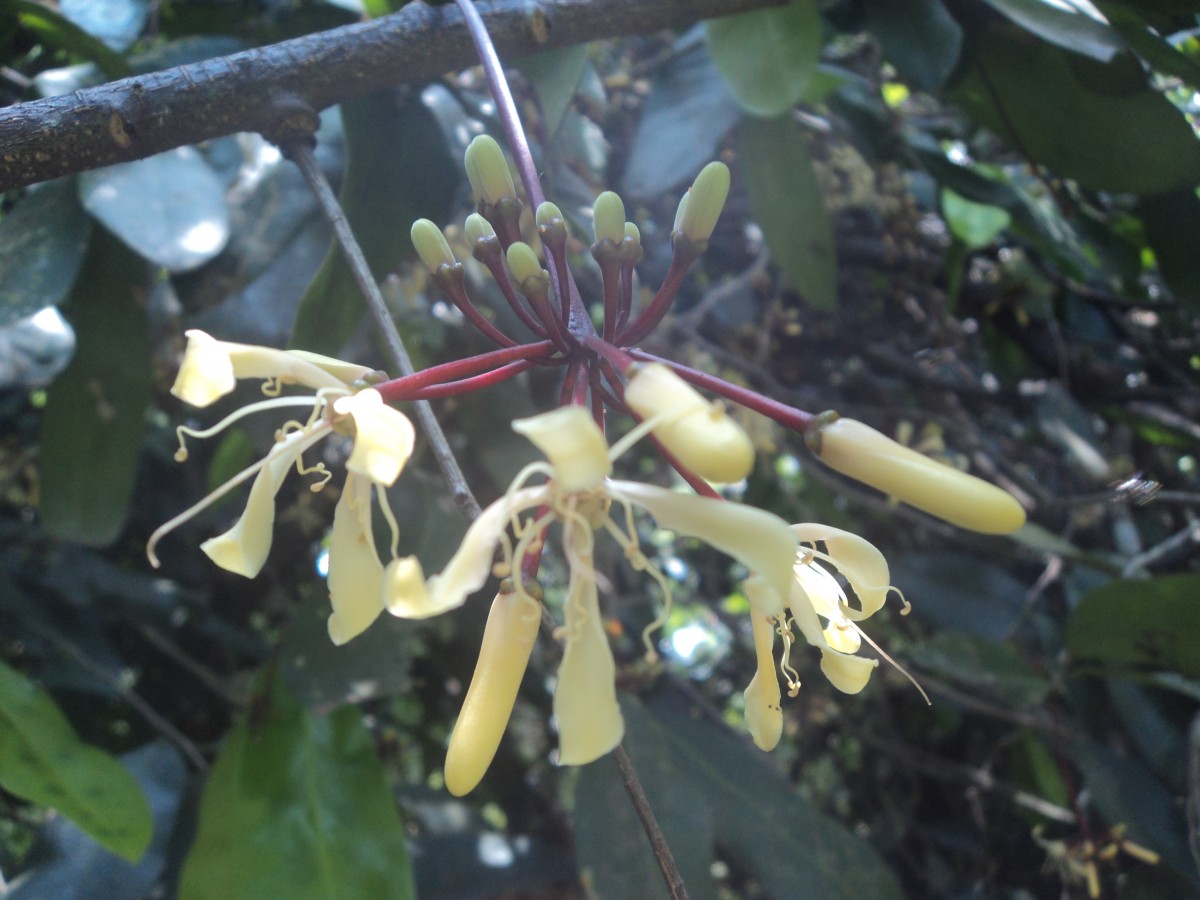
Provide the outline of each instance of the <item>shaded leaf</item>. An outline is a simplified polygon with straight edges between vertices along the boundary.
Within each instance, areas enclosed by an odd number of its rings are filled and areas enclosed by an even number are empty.
[[[1195,640],[1200,631],[1200,574],[1189,573],[1163,576],[1145,580],[1117,580],[1090,591],[1083,596],[1067,622],[1066,639],[1067,647],[1075,659],[1169,670],[1191,677],[1200,677],[1200,641]]]
[[[1044,0],[985,0],[988,4],[1017,24],[1047,41],[1069,50],[1088,56],[1101,62],[1107,62],[1126,48],[1122,37],[1108,25],[1087,15]]]
[[[1200,87],[1200,65],[1178,49],[1169,41],[1153,31],[1143,17],[1123,3],[1101,0],[1096,5],[1102,11],[1112,27],[1125,39],[1131,49],[1141,57],[1153,68],[1162,74],[1175,76],[1195,87]]]
[[[892,561],[892,580],[913,603],[913,615],[944,630],[959,631],[994,641],[1004,640],[1015,619],[1020,615],[1027,586],[998,564],[978,555],[946,552],[909,552]]]
[[[1161,274],[1177,299],[1193,310],[1200,310],[1200,254],[1196,253],[1196,235],[1200,234],[1200,202],[1194,189],[1189,188],[1170,193],[1140,198],[1137,209],[1142,219],[1147,241],[1152,249]]]
[[[411,899],[414,895],[403,827],[384,772],[358,708],[346,707],[326,717],[307,713],[282,687],[277,687],[265,703],[231,729],[208,776],[201,803],[196,839],[184,865],[179,891],[180,900],[259,900],[271,897],[312,900]]]
[[[521,59],[517,64],[518,68],[533,85],[537,92],[542,112],[546,134],[551,137],[556,132],[579,85],[588,57],[588,45],[580,45],[552,50]]]
[[[136,864],[123,860],[106,850],[65,818],[51,820],[42,833],[50,856],[33,871],[23,875],[11,892],[5,894],[5,900],[95,900],[99,898],[142,898],[148,896],[161,876],[167,863],[169,846],[188,778],[187,768],[180,753],[163,739],[146,745],[121,757],[121,761],[137,781],[148,800],[153,819],[154,841]]]
[[[762,229],[773,258],[789,282],[808,303],[820,309],[833,309],[837,302],[837,269],[832,228],[812,166],[806,137],[788,116],[772,119],[744,118],[739,128],[741,172],[747,184],[753,216]]]
[[[6,790],[29,801],[55,808],[106,847],[131,861],[140,858],[152,838],[153,822],[145,796],[130,773],[112,756],[79,740],[71,726],[51,697],[4,663],[0,661],[0,784]]]
[[[136,40],[144,27],[148,13],[148,0],[60,0],[59,7],[65,17],[94,37],[99,39],[114,50],[121,51],[127,50]]]
[[[607,756],[580,769],[575,796],[574,833],[581,874],[597,900],[621,900],[632,897],[666,896],[662,876],[639,820],[627,796],[615,761]],[[691,898],[698,900],[715,900],[717,893],[711,872],[714,855],[714,814],[702,786],[680,767],[661,727],[639,702],[627,695],[620,696],[626,727],[624,744]]]
[[[1127,58],[1119,58],[1107,66],[1041,42],[1008,38],[993,29],[980,39],[969,76],[954,89],[954,98],[980,121],[1037,162],[1047,165],[1057,173],[1093,189],[1140,194],[1163,193],[1200,184],[1200,144],[1184,117],[1165,97],[1148,86],[1140,67]]]
[[[89,220],[77,200],[74,178],[63,178],[31,188],[0,222],[0,328],[62,301],[74,282],[85,255],[89,230]]]
[[[458,170],[449,157],[434,116],[415,94],[402,101],[396,92],[386,91],[341,104],[347,159],[340,195],[342,208],[375,278],[379,281],[413,253],[409,233],[414,218],[443,219],[458,182]],[[300,302],[292,328],[290,346],[336,356],[359,323],[365,311],[365,301],[335,241]]]
[[[192,147],[179,147],[174,150],[143,159],[82,173],[79,177],[80,198],[85,208],[131,248],[150,261],[173,272],[183,272],[196,268],[216,256],[226,244],[230,233],[229,215],[223,194],[223,185],[201,154]]]
[[[811,0],[793,0],[787,6],[768,8],[712,20],[706,23],[707,43],[714,62],[744,109],[754,115],[772,117],[788,110],[804,97],[815,68],[822,44],[821,22],[816,3]]]
[[[903,896],[894,876],[866,840],[856,837],[798,796],[766,755],[698,707],[694,699],[664,678],[643,698],[646,708],[657,720],[683,778],[702,787],[712,811],[717,846],[723,857],[758,880],[769,896],[856,900],[865,897],[881,900]]]
[[[1034,706],[1043,701],[1050,689],[1050,683],[1019,656],[1012,646],[961,633],[940,632],[924,642],[911,652],[910,658],[923,669],[938,674],[978,692],[989,693],[1018,708]]]
[[[140,304],[145,268],[141,260],[106,232],[94,236],[67,314],[76,332],[77,348],[74,359],[50,387],[42,426],[40,460],[41,493],[40,514],[44,528],[59,538],[100,546],[110,544],[122,530],[132,496],[146,408],[150,398],[150,349],[145,312]]]
[[[655,72],[642,114],[633,138],[623,180],[624,194],[634,198],[652,198],[694,177],[702,167],[714,158],[719,142],[741,116],[740,108],[708,54],[698,44],[674,56]]]
[[[962,43],[962,30],[939,0],[909,0],[903,4],[890,0],[867,0],[865,7],[866,23],[881,44],[885,58],[893,64],[899,74],[920,90],[933,91],[940,87],[957,63]]]

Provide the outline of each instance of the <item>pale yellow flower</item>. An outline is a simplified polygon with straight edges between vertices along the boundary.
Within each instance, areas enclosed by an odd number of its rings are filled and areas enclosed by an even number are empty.
[[[333,610],[328,623],[331,640],[341,645],[363,631],[382,611],[383,566],[376,552],[371,524],[371,498],[374,493],[395,533],[395,522],[386,504],[384,489],[394,483],[412,453],[415,432],[406,415],[384,404],[381,395],[362,381],[373,373],[371,369],[322,356],[219,341],[200,331],[188,331],[188,347],[172,392],[192,405],[207,406],[232,391],[238,378],[263,379],[267,399],[242,407],[211,428],[200,431],[179,427],[180,448],[175,457],[182,462],[187,456],[185,437],[210,438],[245,416],[259,411],[298,407],[308,409],[307,418],[283,423],[267,456],[243,471],[203,500],[155,531],[146,548],[152,565],[158,566],[155,548],[160,538],[238,485],[254,477],[245,511],[228,531],[201,544],[201,549],[221,568],[250,578],[260,573],[270,551],[275,514],[275,496],[293,466],[299,473],[319,476],[312,489],[320,490],[332,476],[321,463],[305,467],[303,453],[334,432],[353,437],[353,446],[346,464],[349,474],[336,508],[330,545],[328,582]],[[315,390],[315,395],[279,396],[282,386],[295,384]]]

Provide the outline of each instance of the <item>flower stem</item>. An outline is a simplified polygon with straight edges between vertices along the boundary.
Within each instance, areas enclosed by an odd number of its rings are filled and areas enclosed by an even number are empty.
[[[419,389],[464,378],[492,367],[498,367],[517,360],[533,360],[553,352],[554,348],[550,340],[500,349],[430,367],[414,374],[374,385],[385,401],[390,402],[411,399]]]
[[[630,346],[644,339],[664,317],[674,300],[686,274],[697,256],[681,252],[677,249],[663,282],[649,306],[638,315],[631,325],[618,335],[617,342],[623,346]]]

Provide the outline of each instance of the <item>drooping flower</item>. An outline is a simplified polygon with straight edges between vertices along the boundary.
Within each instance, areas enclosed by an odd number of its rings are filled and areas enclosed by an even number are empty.
[[[349,474],[336,507],[330,547],[328,584],[333,611],[329,620],[329,635],[336,644],[343,644],[367,628],[382,610],[383,566],[376,551],[371,523],[371,498],[374,493],[395,533],[395,523],[386,503],[384,489],[394,483],[412,453],[415,434],[407,416],[384,403],[380,393],[367,385],[372,369],[319,355],[218,341],[202,331],[187,331],[188,345],[172,393],[189,403],[203,408],[232,392],[238,379],[263,379],[265,399],[239,409],[208,430],[180,427],[177,461],[187,460],[186,437],[209,438],[242,418],[255,412],[285,408],[307,408],[307,417],[287,421],[277,430],[275,443],[263,459],[239,473],[199,503],[160,527],[150,538],[146,551],[153,566],[159,565],[155,550],[158,540],[230,490],[254,477],[245,511],[228,531],[203,543],[200,548],[220,567],[246,577],[255,577],[265,564],[271,545],[275,514],[275,497],[290,470],[318,476],[312,490],[320,490],[332,476],[321,462],[307,467],[302,456],[317,443],[335,432],[352,437],[354,443],[346,465]],[[316,393],[300,396],[279,396],[284,385],[300,385]]]
[[[561,525],[563,553],[570,573],[559,634],[565,645],[552,705],[560,736],[559,761],[572,766],[589,762],[612,750],[621,741],[624,726],[614,686],[615,666],[602,621],[593,552],[596,532],[606,532],[619,543],[633,568],[648,573],[658,584],[668,605],[671,585],[639,549],[633,516],[636,508],[648,512],[659,526],[705,541],[759,574],[765,593],[786,598],[791,588],[798,539],[781,519],[767,512],[718,499],[683,494],[657,486],[609,479],[613,459],[651,426],[649,422],[610,449],[588,411],[572,405],[513,424],[547,456],[547,462],[532,464],[519,474],[507,494],[487,508],[469,528],[457,552],[441,572],[426,579],[415,558],[396,559],[386,568],[384,589],[388,610],[401,617],[422,618],[457,608],[495,572],[507,579],[489,618],[482,651],[447,758],[447,788],[460,796],[473,788],[483,776],[501,738],[526,665],[542,604],[521,576],[527,560],[539,552],[550,524]],[[662,616],[642,635],[650,656],[654,653],[649,634],[666,620]],[[547,478],[543,484],[528,484],[538,474]],[[498,547],[501,561],[492,565]]]

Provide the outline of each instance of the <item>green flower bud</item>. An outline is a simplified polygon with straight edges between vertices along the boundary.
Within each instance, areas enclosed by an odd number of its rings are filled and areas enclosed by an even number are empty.
[[[621,199],[615,192],[605,191],[598,196],[594,205],[594,223],[595,239],[597,244],[607,240],[619,245],[625,234],[625,212],[624,205]]]
[[[464,228],[467,238],[473,245],[479,241],[495,237],[495,231],[490,222],[479,213],[473,213],[466,217]]]
[[[809,437],[809,443],[818,457],[833,469],[959,527],[987,534],[1007,534],[1025,525],[1026,513],[1016,499],[1002,489],[904,446],[865,424],[851,419],[837,418]]]
[[[540,204],[536,211],[535,220],[537,227],[546,227],[552,225],[557,222],[565,222],[564,217],[559,207],[555,204],[547,201]]]
[[[442,232],[431,220],[421,218],[415,221],[411,228],[411,240],[422,262],[431,273],[436,273],[442,265],[454,266],[457,262]]]
[[[722,162],[711,162],[702,169],[689,191],[681,201],[676,220],[676,230],[682,231],[693,242],[706,241],[710,238],[728,195],[730,184],[730,172]]]
[[[516,198],[516,189],[504,153],[497,142],[488,135],[480,135],[473,139],[466,151],[465,160],[467,175],[476,196],[488,205],[494,204],[503,198]]]
[[[633,243],[640,246],[640,231],[636,225],[632,222],[626,222],[625,225],[624,236],[625,240],[632,240]]]
[[[538,278],[543,274],[543,270],[536,255],[530,246],[522,242],[515,242],[507,249],[507,258],[509,269],[518,285],[522,284],[531,278]]]

